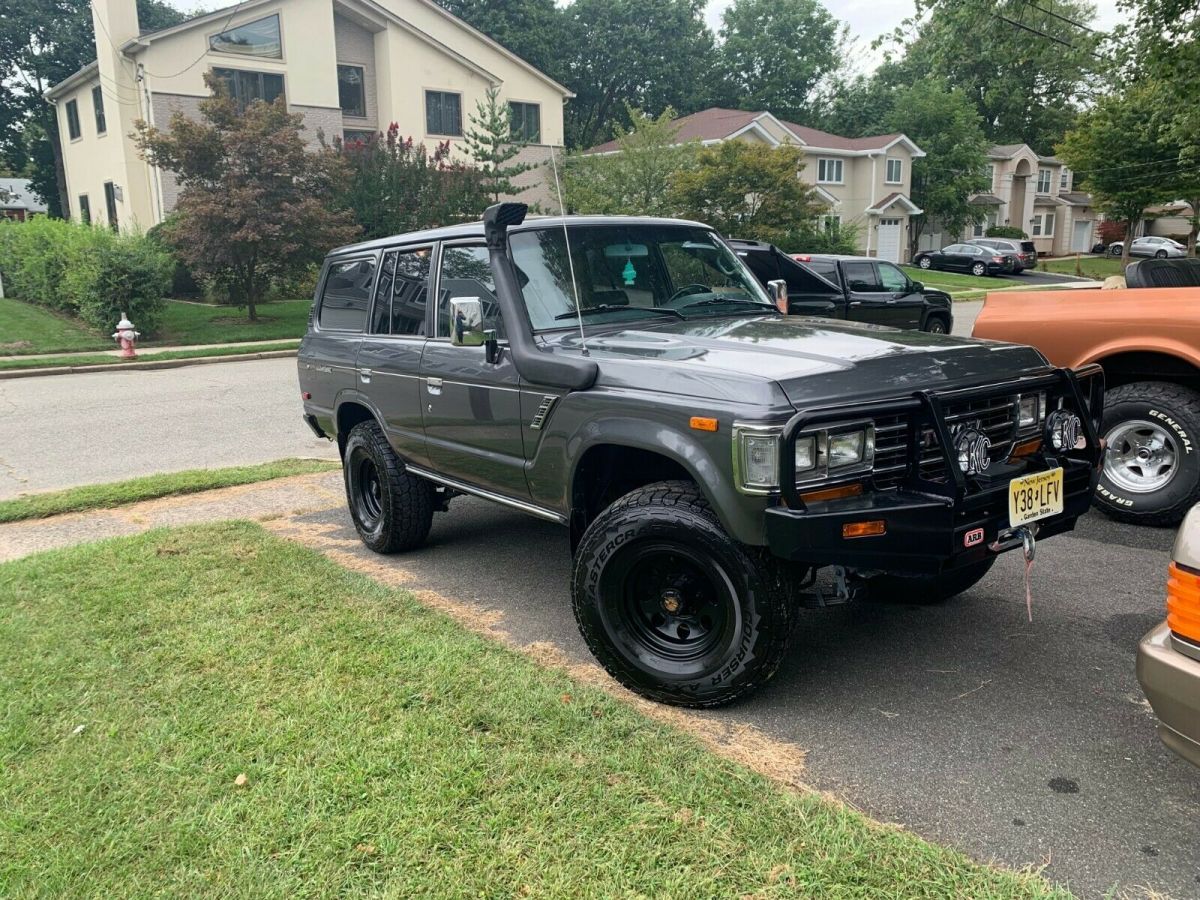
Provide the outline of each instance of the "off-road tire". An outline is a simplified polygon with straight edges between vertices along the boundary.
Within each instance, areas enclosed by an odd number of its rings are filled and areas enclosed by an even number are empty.
[[[949,333],[949,326],[944,316],[932,315],[927,318],[923,331],[930,333],[934,333],[945,334]]]
[[[982,277],[987,275],[987,267],[984,263],[977,262],[971,266],[971,274],[977,277]]]
[[[756,559],[756,552],[731,539],[694,483],[686,481],[663,481],[629,492],[600,513],[585,531],[575,555],[571,585],[574,611],[581,634],[597,659],[616,680],[633,691],[659,702],[698,709],[728,704],[758,687],[772,677],[786,653],[791,630],[791,612],[781,583]],[[697,643],[691,658],[671,658],[688,650],[669,641],[689,639],[682,631],[669,631],[676,619],[653,608],[661,594],[664,605],[680,597],[682,613],[717,609],[705,628],[702,614],[696,620]],[[702,577],[677,575],[691,570]],[[706,595],[717,600],[704,606]]]
[[[1175,526],[1200,498],[1200,394],[1180,385],[1164,382],[1137,382],[1113,388],[1106,393],[1101,436],[1108,436],[1121,422],[1139,420],[1153,422],[1168,432],[1176,448],[1177,472],[1162,489],[1147,493],[1140,493],[1124,490],[1109,478],[1107,471],[1102,471],[1095,497],[1095,505],[1113,519],[1129,523],[1153,526]]]
[[[414,549],[424,543],[431,528],[434,505],[434,487],[429,482],[407,472],[375,421],[366,421],[355,426],[348,436],[343,457],[343,470],[349,508],[358,534],[365,545],[376,552],[386,554]],[[371,493],[369,471],[374,468],[378,490],[371,502],[362,492]]]
[[[994,557],[975,564],[938,575],[921,576],[893,575],[888,574],[871,577],[867,582],[868,596],[872,602],[912,605],[936,605],[961,594],[973,587],[988,574],[995,561]]]

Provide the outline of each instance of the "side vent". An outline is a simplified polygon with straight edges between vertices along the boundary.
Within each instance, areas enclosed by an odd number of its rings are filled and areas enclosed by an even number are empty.
[[[531,429],[537,430],[541,429],[552,407],[557,399],[556,395],[544,395],[540,404],[530,424]]]

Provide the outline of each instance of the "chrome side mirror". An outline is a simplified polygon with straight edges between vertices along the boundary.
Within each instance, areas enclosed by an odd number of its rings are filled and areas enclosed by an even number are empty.
[[[788,303],[787,284],[785,280],[781,279],[777,279],[768,281],[767,286],[769,297],[778,310],[784,315],[788,314]]]
[[[482,302],[477,296],[450,299],[450,315],[451,343],[455,346],[482,346],[485,342]]]

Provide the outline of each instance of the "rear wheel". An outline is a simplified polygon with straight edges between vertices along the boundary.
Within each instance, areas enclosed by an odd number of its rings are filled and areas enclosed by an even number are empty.
[[[1107,392],[1101,432],[1108,444],[1096,496],[1096,505],[1116,520],[1149,525],[1171,526],[1178,524],[1189,508],[1200,499],[1200,454],[1196,453],[1195,435],[1200,434],[1200,394],[1181,385],[1159,382],[1143,382],[1119,386]]]
[[[995,562],[994,557],[976,564],[938,575],[929,576],[881,575],[870,578],[867,583],[869,599],[876,602],[888,602],[912,605],[933,605],[943,602],[968,590],[985,577]]]
[[[975,262],[971,268],[971,273],[977,277],[981,277],[987,274],[987,269],[986,265],[980,262]]]
[[[344,478],[351,516],[361,539],[370,549],[380,553],[390,553],[417,548],[425,541],[431,526],[434,507],[433,487],[430,483],[407,472],[387,441],[379,425],[372,420],[355,425],[347,440],[343,460]]]
[[[928,256],[920,256],[917,260],[918,267],[924,270],[929,270],[932,266],[932,259]]]
[[[729,537],[694,484],[682,481],[659,482],[629,493],[604,510],[586,529],[575,557],[572,581],[573,606],[579,628],[592,653],[621,684],[652,700],[683,706],[710,707],[727,703],[757,688],[772,676],[785,655],[789,634],[789,610],[783,592],[747,549]]]

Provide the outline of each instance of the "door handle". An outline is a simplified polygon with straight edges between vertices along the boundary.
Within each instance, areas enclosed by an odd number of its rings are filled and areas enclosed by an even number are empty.
[[[848,305],[851,307],[858,307],[862,305],[862,301],[853,300],[855,301],[850,301]]]
[[[369,369],[359,369],[359,377],[362,383],[367,384],[371,382],[372,371]]]
[[[894,299],[889,299],[886,301],[889,306],[897,304],[897,300],[893,298]]]
[[[442,389],[443,379],[439,377],[426,377],[426,383],[427,391],[431,394],[436,395],[440,395]]]

